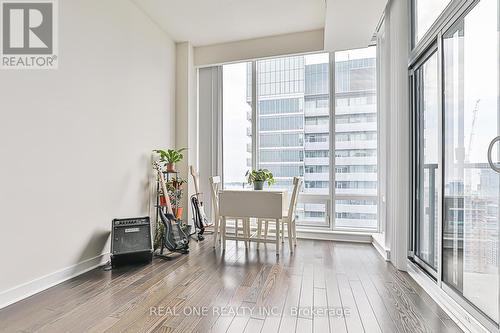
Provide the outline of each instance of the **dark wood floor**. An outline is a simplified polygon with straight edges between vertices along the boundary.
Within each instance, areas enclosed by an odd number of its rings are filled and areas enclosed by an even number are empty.
[[[191,253],[171,261],[155,259],[151,265],[123,268],[111,271],[96,269],[6,308],[0,311],[0,332],[7,332],[268,332],[461,332],[459,328],[421,288],[405,273],[400,272],[381,259],[371,245],[322,241],[300,240],[295,254],[290,255],[286,246],[279,259],[276,259],[274,246],[269,244],[256,251],[254,243],[247,252],[243,243],[229,242],[225,254],[213,249],[211,238],[201,243],[192,242]]]

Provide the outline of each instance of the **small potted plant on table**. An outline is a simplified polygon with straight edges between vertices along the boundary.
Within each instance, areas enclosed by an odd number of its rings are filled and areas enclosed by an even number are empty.
[[[270,186],[276,183],[276,181],[274,178],[273,174],[267,169],[259,169],[257,170],[247,171],[246,175],[245,175],[249,184],[254,186],[254,190],[262,190],[263,188],[264,182],[267,182],[269,186]]]

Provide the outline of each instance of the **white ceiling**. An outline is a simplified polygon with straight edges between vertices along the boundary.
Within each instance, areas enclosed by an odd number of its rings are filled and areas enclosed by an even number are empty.
[[[189,41],[195,46],[207,45],[254,38],[306,31],[323,28],[325,24],[325,0],[132,0],[139,6],[171,36],[176,42]]]

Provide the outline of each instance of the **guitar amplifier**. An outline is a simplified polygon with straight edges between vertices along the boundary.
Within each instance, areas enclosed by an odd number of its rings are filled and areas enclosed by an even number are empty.
[[[116,267],[120,265],[142,262],[151,262],[153,255],[150,220],[149,216],[136,218],[114,219],[112,222],[111,259],[111,263],[112,267]]]

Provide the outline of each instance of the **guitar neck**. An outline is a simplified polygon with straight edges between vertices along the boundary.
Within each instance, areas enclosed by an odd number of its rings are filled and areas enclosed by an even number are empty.
[[[166,204],[167,209],[167,213],[174,215],[167,188],[166,183],[163,172],[159,169],[157,169],[158,174],[159,176],[160,186],[161,186],[164,197]]]
[[[198,180],[197,175],[193,166],[191,164],[190,168],[190,172],[193,178],[194,185],[195,189],[195,194],[198,199],[198,195],[200,192],[199,193]]]

